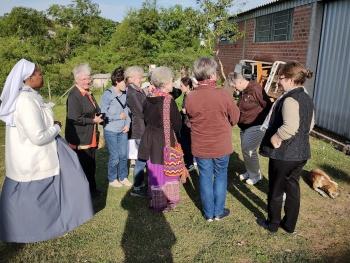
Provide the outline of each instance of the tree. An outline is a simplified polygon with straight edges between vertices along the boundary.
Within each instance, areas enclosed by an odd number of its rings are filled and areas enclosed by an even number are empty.
[[[207,55],[207,50],[200,47],[199,32],[199,27],[192,27],[192,21],[197,19],[198,12],[191,8],[184,9],[179,5],[169,8],[165,8],[161,9],[157,8],[157,1],[145,1],[139,10],[131,10],[123,21],[118,25],[110,43],[110,49],[119,54],[120,58],[124,61],[125,65],[138,64],[145,66],[149,64],[165,65],[178,70],[184,66],[190,66],[199,55]]]
[[[235,41],[243,35],[240,33],[237,25],[229,14],[229,10],[233,5],[233,0],[197,0],[197,4],[199,5],[200,9],[200,20],[195,22],[200,26],[201,36],[206,46],[214,56],[215,56],[219,63],[222,77],[226,80],[226,77],[224,72],[222,63],[219,57],[219,43],[221,38],[231,41]]]
[[[76,33],[79,35],[79,39],[73,38],[75,40],[74,44],[82,44],[87,43],[101,46],[110,40],[110,38],[115,29],[117,23],[109,19],[106,19],[99,16],[100,13],[99,6],[89,0],[74,0],[72,4],[66,6],[55,4],[50,6],[47,12],[48,16],[53,20],[56,25],[55,30],[64,31],[71,31]],[[65,35],[73,35],[68,33],[62,33]],[[67,44],[71,46],[71,43]]]
[[[47,18],[43,12],[38,11],[34,9],[21,7],[14,7],[10,13],[6,14],[1,20],[1,25],[0,36],[17,36],[21,39],[26,39],[30,37],[37,36],[46,36],[48,32],[48,28],[51,22]]]

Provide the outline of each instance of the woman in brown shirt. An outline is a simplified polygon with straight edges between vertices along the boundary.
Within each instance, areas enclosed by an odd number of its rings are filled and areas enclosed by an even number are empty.
[[[238,104],[240,111],[240,118],[238,124],[240,128],[241,146],[246,172],[240,175],[240,180],[246,180],[247,184],[253,185],[262,179],[257,150],[265,133],[260,128],[266,117],[271,106],[271,102],[264,90],[257,82],[247,80],[240,74],[235,72],[228,75],[229,77],[228,83],[231,83],[231,86],[240,92]]]

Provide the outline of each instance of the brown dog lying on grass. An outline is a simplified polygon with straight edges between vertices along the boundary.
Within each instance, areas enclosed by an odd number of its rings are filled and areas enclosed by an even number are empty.
[[[312,188],[324,197],[327,197],[327,195],[332,198],[336,198],[339,194],[338,189],[338,185],[336,182],[332,181],[330,177],[323,171],[319,169],[313,169],[310,173],[310,177]]]

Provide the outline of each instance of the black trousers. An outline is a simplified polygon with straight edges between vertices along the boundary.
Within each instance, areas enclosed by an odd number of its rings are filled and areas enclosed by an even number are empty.
[[[299,180],[302,169],[307,161],[286,161],[271,159],[270,157],[269,162],[269,180],[268,203],[268,222],[274,227],[278,228],[281,223],[285,229],[291,232],[294,231],[298,218],[300,205],[300,193]],[[285,214],[283,219],[281,222],[281,213],[284,193],[286,193],[286,198],[284,206],[284,210]]]
[[[77,154],[80,163],[89,183],[90,191],[93,194],[96,190],[96,183],[95,179],[96,165],[95,154],[96,156],[96,148],[88,148],[90,149],[78,150],[74,150]]]
[[[192,165],[193,165],[193,156],[191,150],[191,131],[183,122],[182,126],[183,125],[180,132],[180,142],[182,149],[184,153],[184,161],[187,168]]]

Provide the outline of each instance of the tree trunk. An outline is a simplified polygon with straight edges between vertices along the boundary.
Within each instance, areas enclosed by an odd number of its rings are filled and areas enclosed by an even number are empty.
[[[225,76],[223,65],[221,60],[219,56],[219,49],[217,49],[215,53],[215,55],[220,67],[220,71],[221,75],[224,80],[225,82],[226,80],[226,74]]]

